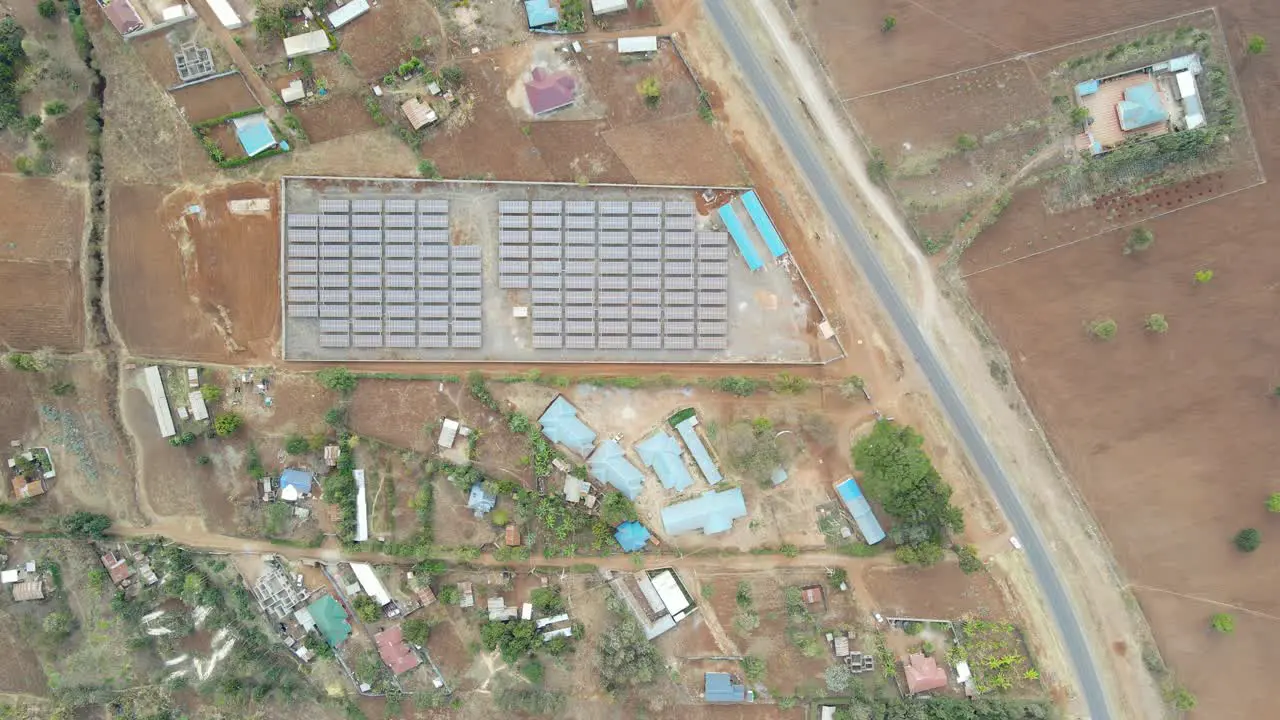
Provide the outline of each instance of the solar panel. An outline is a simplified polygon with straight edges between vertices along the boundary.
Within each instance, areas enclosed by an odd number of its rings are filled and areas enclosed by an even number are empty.
[[[345,334],[338,335],[334,334],[325,334],[320,336],[319,345],[322,348],[349,348],[352,344],[349,336]]]
[[[603,275],[598,277],[598,285],[601,290],[626,290],[629,286],[629,280],[628,276],[622,275]]]
[[[651,290],[655,291],[661,289],[662,279],[657,276],[637,275],[631,277],[631,289],[636,290]]]
[[[530,247],[526,245],[499,245],[499,260],[524,260],[530,258]]]
[[[656,335],[646,336],[633,335],[630,339],[631,341],[630,345],[632,349],[645,350],[654,350],[661,349],[661,337]]]
[[[565,343],[564,347],[567,349],[595,349],[595,335],[587,335],[567,335],[565,338]]]
[[[556,200],[536,200],[532,202],[531,210],[535,214],[553,214],[557,215],[562,214],[563,209],[563,205],[562,201]]]
[[[449,339],[448,335],[420,335],[418,338],[418,347],[424,349],[441,349],[449,347]]]
[[[355,289],[351,295],[353,303],[382,303],[382,291],[379,289]]]
[[[728,263],[721,261],[700,261],[698,267],[698,271],[700,275],[716,275],[723,276],[728,274]]]
[[[560,215],[534,215],[532,223],[533,228],[538,229],[560,229],[562,226],[562,220]]]
[[[557,260],[561,258],[563,253],[562,246],[558,245],[536,245],[532,247],[533,258],[538,259],[552,259]]]
[[[346,273],[350,271],[350,261],[345,259],[328,259],[319,261],[319,271],[326,273]]]
[[[656,246],[662,244],[662,233],[655,231],[641,231],[632,233],[631,240],[633,244],[637,245]]]
[[[630,315],[632,319],[643,320],[658,320],[662,315],[662,308],[655,305],[653,306],[632,306]]]
[[[389,244],[383,246],[384,256],[388,258],[413,258],[415,255],[415,247],[411,245],[393,245]]]
[[[451,325],[453,334],[479,334],[481,331],[481,322],[478,320],[454,320]]]
[[[529,202],[526,200],[503,200],[498,202],[499,208],[499,213],[504,214],[527,214],[529,211]]]
[[[380,244],[383,240],[383,234],[381,230],[357,229],[350,232],[350,241],[355,243],[364,244]]]
[[[727,277],[721,276],[705,276],[697,278],[697,290],[727,290],[728,282]]]
[[[625,215],[603,215],[598,217],[599,223],[599,228],[603,230],[624,230],[629,228],[629,217]]]
[[[481,271],[481,261],[477,259],[454,259],[450,261],[451,270],[455,275],[468,274],[479,274]]]
[[[351,322],[347,319],[323,319],[319,321],[319,326],[322,333],[345,333],[349,331]]]
[[[318,301],[318,291],[313,289],[289,288],[286,295],[288,302],[297,303],[314,303]]]
[[[528,261],[516,260],[505,260],[499,262],[499,273],[504,275],[509,274],[528,274],[530,265]]]
[[[563,344],[563,336],[558,335],[534,335],[532,343],[535,349],[561,349]]]
[[[727,306],[728,300],[726,292],[720,291],[703,291],[698,293],[698,305],[714,305]]]
[[[655,261],[661,259],[662,248],[658,246],[645,246],[635,245],[630,248],[631,252],[631,258],[635,260],[642,260]]]
[[[630,295],[630,303],[633,305],[638,305],[655,306],[660,304],[661,298],[661,293],[657,292],[647,291],[639,292],[633,291]]]
[[[350,215],[339,215],[328,214],[320,216],[320,228],[348,228],[350,224]]]
[[[384,302],[391,304],[412,304],[416,302],[417,291],[410,289],[387,289],[384,294]]]
[[[292,318],[314,318],[318,316],[318,310],[316,304],[288,304],[288,316]]]
[[[586,261],[593,260],[596,256],[597,252],[595,246],[579,245],[567,245],[564,249],[565,257],[571,261]]]
[[[599,256],[601,260],[629,260],[631,248],[625,245],[608,245],[599,247]]]
[[[383,233],[384,241],[388,243],[399,244],[412,244],[415,240],[415,232],[410,230],[393,229],[395,230],[385,230]]]
[[[320,276],[320,285],[325,288],[346,288],[351,286],[351,276],[346,274],[326,274]]]
[[[351,246],[351,255],[355,258],[381,258],[383,252],[381,244],[377,245],[357,245]]]
[[[640,261],[631,263],[631,272],[635,275],[660,275],[663,269],[661,262],[651,261]]]
[[[543,304],[553,304],[558,305],[563,303],[564,299],[563,293],[556,291],[548,291],[534,290],[531,294],[532,303],[536,305]]]
[[[449,217],[446,215],[419,215],[417,218],[417,227],[424,229],[445,229],[449,227]],[[386,227],[414,227],[414,217],[407,215],[390,215],[386,217]]]
[[[499,228],[504,230],[515,229],[522,229],[530,227],[530,221],[528,215],[501,215],[499,218]]]
[[[446,275],[418,275],[418,285],[420,288],[433,289],[441,289],[450,287],[450,276]]]
[[[500,289],[527,289],[530,285],[530,279],[528,275],[500,275],[498,285]]]
[[[723,350],[727,348],[727,338],[723,336],[698,336],[697,341],[697,348],[700,350]]]
[[[568,274],[583,274],[594,275],[596,270],[595,268],[596,262],[589,260],[571,260],[564,263],[564,272]]]
[[[452,278],[452,285],[454,288],[467,289],[478,289],[482,287],[482,279],[480,275],[454,275]]]
[[[531,286],[536,289],[558,289],[562,287],[562,280],[560,275],[533,275],[531,278]]]
[[[306,242],[313,243],[318,240],[318,231],[314,229],[289,228],[286,233],[288,242]]]
[[[692,306],[668,306],[663,309],[663,316],[668,320],[691,320],[695,319],[695,308]]]
[[[346,213],[350,211],[350,205],[349,200],[345,199],[329,198],[321,198],[319,201],[319,208],[321,213]]]
[[[504,244],[528,244],[530,237],[529,230],[502,230],[499,234],[500,242]]]
[[[693,202],[685,201],[673,201],[669,200],[664,203],[664,211],[667,216],[680,215],[693,215],[695,211],[695,206]]]
[[[319,231],[319,239],[321,243],[344,244],[349,243],[349,232],[344,229],[324,229]]]
[[[557,319],[536,319],[532,321],[533,333],[536,335],[552,335],[562,333],[562,322]]]
[[[287,271],[291,273],[315,273],[318,269],[318,264],[316,260],[310,259],[289,259],[287,262]]]
[[[727,232],[715,231],[700,231],[695,234],[698,246],[728,246],[729,236]]]
[[[598,213],[602,215],[626,215],[629,211],[629,201],[600,201],[598,204]]]
[[[417,338],[413,335],[394,334],[392,335],[387,335],[385,339],[387,347],[394,348],[410,348],[415,347]]]
[[[351,306],[351,313],[353,317],[362,318],[380,318],[383,313],[383,306],[380,304],[355,304]]]
[[[419,305],[417,314],[419,318],[448,318],[450,313],[448,305]]]
[[[630,275],[630,266],[628,262],[614,261],[602,261],[597,264],[601,275]]]
[[[716,335],[726,335],[728,330],[728,326],[727,322],[719,321],[697,321],[697,332],[699,336]]]
[[[694,242],[694,234],[686,231],[668,230],[664,232],[664,244],[671,246],[693,246]]]
[[[350,308],[346,305],[320,305],[319,316],[323,318],[342,317],[348,317],[350,313]]]
[[[379,318],[357,318],[352,321],[352,331],[358,333],[382,333],[383,321]]]
[[[412,214],[418,204],[413,199],[393,198],[389,198],[384,201],[382,210],[387,213],[396,214]],[[354,202],[353,204],[353,212],[354,210]]]
[[[590,305],[595,303],[595,294],[590,291],[571,291],[564,294],[566,304],[581,305]]]
[[[611,328],[610,332],[625,332],[626,322],[620,324],[614,323],[606,326],[606,321],[626,321],[629,316],[627,307],[623,306],[602,306],[598,308],[598,317],[602,321],[600,325],[601,332],[606,332],[606,327]],[[617,329],[622,327],[622,331]]]
[[[384,276],[384,283],[387,288],[413,288],[415,285],[415,279],[413,275],[397,274],[389,274]]]
[[[389,228],[412,229],[415,227],[415,220],[413,216],[409,215],[384,215],[383,227]],[[447,227],[447,216],[423,216],[424,218],[431,218],[433,222],[423,223],[422,227],[431,228],[443,228]],[[438,221],[434,220],[439,217]]]
[[[597,346],[601,349],[626,349],[629,344],[629,338],[625,335],[614,335],[612,336],[600,336],[596,338]]]
[[[596,219],[594,215],[570,215],[565,217],[564,227],[573,230],[583,230],[594,229],[596,226]]]
[[[663,300],[665,305],[694,305],[694,293],[685,291],[666,291],[663,295]]]
[[[694,257],[694,248],[690,246],[675,246],[667,245],[663,250],[663,255],[666,260],[692,261]]]
[[[558,305],[537,305],[532,308],[532,316],[535,321],[542,320],[559,320],[563,314],[563,307]],[[570,306],[574,308],[580,306]]]
[[[668,335],[690,335],[694,334],[694,323],[690,321],[685,321],[667,320],[664,324],[664,332]]]
[[[455,304],[480,304],[482,299],[480,290],[472,289],[455,289],[453,293],[453,300]]]
[[[664,227],[670,230],[693,230],[695,226],[694,218],[690,216],[669,216],[665,218]]]
[[[665,349],[676,350],[691,350],[694,346],[694,338],[690,336],[677,336],[665,335],[663,338],[663,345]]]
[[[383,336],[379,334],[370,334],[366,335],[356,335],[352,336],[352,342],[354,347],[361,348],[374,348],[383,347]]]
[[[727,320],[728,314],[728,309],[724,306],[705,306],[699,306],[697,314],[699,319],[704,320]]]
[[[535,274],[554,274],[558,275],[563,273],[563,262],[556,260],[544,260],[540,261],[536,260],[532,262],[532,272]]]
[[[633,321],[631,324],[631,331],[633,335],[658,335],[660,332],[660,323],[656,321]]]
[[[481,247],[478,245],[456,245],[451,247],[451,256],[456,259],[473,260],[479,260],[481,257]]]
[[[662,219],[658,216],[654,215],[652,216],[633,216],[631,219],[631,227],[636,230],[659,230],[662,226]]]
[[[596,317],[596,308],[589,305],[570,305],[563,307],[564,317],[570,319],[592,319]],[[558,306],[538,306],[540,307],[555,308],[558,312],[561,308]]]
[[[596,243],[596,233],[592,231],[582,230],[570,230],[565,232],[564,240],[566,244],[571,245],[594,246]]]
[[[421,198],[417,200],[417,209],[419,213],[447,213],[449,208],[449,201],[446,199],[432,198]],[[391,203],[412,202],[408,200],[387,200],[389,208]]]
[[[366,215],[351,215],[351,228],[382,228],[382,215],[376,215],[368,214]]]
[[[287,219],[287,226],[291,228],[313,228],[318,227],[319,221],[319,215],[306,213],[289,213]]]
[[[480,319],[481,315],[481,306],[477,305],[457,305],[452,307],[452,317],[455,319]]]
[[[653,215],[660,215],[662,211],[662,203],[659,201],[636,201],[631,203],[631,214],[644,216]]]
[[[628,304],[629,298],[629,293],[625,291],[605,291],[601,290],[598,295],[598,305],[624,305]]]
[[[418,291],[418,302],[426,304],[437,304],[448,303],[450,298],[449,290],[429,289]]]
[[[482,340],[482,336],[478,334],[454,334],[450,340],[451,347],[463,349],[473,349],[481,347]]]
[[[386,273],[413,273],[417,264],[413,260],[401,259],[387,259],[384,265]]]
[[[448,231],[440,229],[420,229],[416,231],[418,243],[443,244],[447,244],[449,241]]]
[[[449,331],[450,321],[446,319],[423,319],[418,321],[418,332],[425,334],[447,334]]]
[[[377,274],[357,274],[352,276],[352,285],[357,288],[380,288],[382,285],[382,276],[380,272]]]
[[[703,245],[698,247],[697,251],[697,255],[700,260],[723,261],[728,259],[728,250],[727,246],[717,246]]]
[[[418,255],[419,259],[426,260],[446,259],[449,254],[449,245],[418,245]]]
[[[664,279],[664,288],[668,290],[692,290],[694,287],[694,278],[686,276],[666,276]]]
[[[564,203],[564,212],[569,215],[594,215],[595,211],[595,202],[591,200],[571,200]]]
[[[601,231],[596,235],[599,245],[627,245],[631,243],[628,232],[609,231]]]
[[[560,230],[534,230],[532,233],[532,242],[535,244],[554,244],[559,245],[562,241],[562,235]]]

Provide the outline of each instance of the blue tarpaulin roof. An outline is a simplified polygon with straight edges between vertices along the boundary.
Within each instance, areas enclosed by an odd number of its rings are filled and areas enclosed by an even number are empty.
[[[634,552],[642,550],[651,536],[650,532],[638,522],[626,522],[619,525],[615,533],[615,539],[625,552]]]
[[[787,250],[781,239],[779,234],[760,201],[755,191],[750,189],[742,198],[743,204],[773,257],[776,258],[786,254]]]
[[[695,429],[698,422],[696,416],[692,416],[676,425],[676,429],[695,461],[708,483],[713,485],[721,481],[723,477]]]
[[[733,683],[732,678],[728,673],[706,673],[704,677],[704,698],[706,702],[725,703],[744,702],[746,698],[746,690],[744,685]]]
[[[525,6],[529,28],[534,28],[557,23],[560,18],[559,9],[551,4],[550,0],[525,0]]]
[[[661,512],[664,529],[668,534],[675,535],[700,530],[709,535],[729,530],[732,526],[733,520],[747,516],[745,502],[740,487],[721,492],[710,491],[694,499],[666,507]]]
[[[1151,81],[1127,89],[1124,94],[1125,99],[1117,104],[1120,126],[1125,132],[1168,120],[1168,114],[1162,105],[1158,91]]]
[[[867,501],[853,477],[847,479],[835,485],[835,489],[850,512],[862,535],[869,545],[873,545],[884,539],[885,534]]]
[[[544,435],[553,442],[563,445],[584,458],[591,454],[597,434],[578,419],[576,409],[562,396],[558,396],[539,419]]]
[[[274,146],[276,141],[267,122],[266,116],[261,113],[232,120],[236,130],[237,138],[248,156],[252,157]]]
[[[681,456],[680,444],[670,435],[663,430],[660,430],[634,447],[645,465],[653,469],[664,487],[678,492],[686,489],[693,484],[693,479]]]
[[[727,229],[742,255],[750,270],[756,270],[763,267],[763,263],[731,204],[727,204],[720,207],[718,212]]]
[[[590,473],[602,482],[613,486],[629,499],[634,501],[638,496],[642,488],[644,476],[626,457],[621,445],[614,440],[610,439],[603,442],[590,457],[587,462]]]
[[[279,484],[281,489],[291,486],[297,489],[301,494],[310,494],[314,477],[311,473],[297,469],[291,468],[283,471],[280,477]]]

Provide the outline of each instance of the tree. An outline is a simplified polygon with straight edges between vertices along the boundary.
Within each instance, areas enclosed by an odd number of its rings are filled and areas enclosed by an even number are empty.
[[[177,447],[185,446],[193,444],[197,439],[194,433],[187,431],[169,438],[170,445]]]
[[[840,383],[839,390],[840,394],[847,399],[861,398],[865,398],[865,380],[861,377],[857,375],[851,375]]]
[[[761,683],[765,677],[766,667],[764,660],[758,657],[752,656],[747,656],[742,658],[740,662],[746,682],[752,685],[757,685]]]
[[[600,636],[597,654],[597,665],[602,687],[606,692],[615,693],[633,687],[651,684],[666,672],[661,655],[646,637],[637,622],[628,615],[616,613],[614,624]]]
[[[541,615],[550,616],[561,614],[567,609],[559,587],[549,587],[547,588],[535,588],[530,595],[530,602]]]
[[[972,134],[963,133],[956,137],[956,147],[960,150],[966,152],[974,150],[978,147],[978,141]]]
[[[661,104],[661,87],[659,79],[655,76],[648,76],[641,80],[637,85],[637,91],[643,99],[646,105],[655,110]]]
[[[1202,269],[1194,272],[1194,282],[1197,284],[1206,284],[1212,280],[1214,276],[1214,271],[1211,269]]]
[[[1230,634],[1234,632],[1235,626],[1234,617],[1228,613],[1216,613],[1211,618],[1210,624],[1213,630],[1223,634]]]
[[[422,159],[418,165],[418,172],[423,177],[431,179],[439,179],[441,176],[436,166],[432,160],[428,159]]]
[[[1168,322],[1163,314],[1156,313],[1148,316],[1144,323],[1144,327],[1149,331],[1159,334],[1163,334],[1167,332],[1169,328]]]
[[[1245,49],[1248,55],[1261,55],[1267,48],[1267,41],[1263,36],[1255,34],[1250,36],[1247,40]]]
[[[440,589],[438,594],[438,598],[441,603],[447,606],[454,606],[458,605],[461,599],[461,593],[455,585],[448,585]]]
[[[898,520],[899,540],[914,543],[932,542],[936,546],[948,532],[961,532],[965,523],[961,511],[950,503],[952,488],[943,481],[922,448],[924,438],[910,426],[901,426],[888,419],[877,422],[871,433],[857,442],[852,451],[854,467],[863,473],[864,488],[868,496],[880,502],[886,513]]]
[[[512,665],[521,657],[532,652],[537,632],[535,623],[531,620],[519,620],[515,621],[490,621],[481,627],[481,641],[487,650],[499,649],[505,662]]]
[[[217,435],[222,436],[228,436],[236,432],[243,423],[243,418],[234,412],[225,412],[216,417],[214,423],[214,428]]]
[[[808,389],[810,382],[805,378],[784,372],[778,375],[775,382],[775,386],[778,392],[795,395],[802,393]]]
[[[286,441],[285,446],[285,451],[291,455],[301,455],[305,454],[310,450],[310,446],[306,438],[300,435],[295,434],[290,436]]]
[[[1070,117],[1072,124],[1079,126],[1085,125],[1090,117],[1090,113],[1087,107],[1077,106],[1071,110]]]
[[[317,379],[325,388],[345,394],[352,392],[357,386],[357,377],[344,367],[336,368],[327,368],[317,373]]]
[[[433,623],[427,619],[421,618],[412,618],[404,621],[401,625],[404,639],[410,643],[422,647],[426,646]]]
[[[881,30],[884,34],[893,31],[897,25],[896,17],[890,15],[884,17],[882,21]]]
[[[447,66],[441,69],[441,76],[446,82],[455,87],[461,86],[464,81],[465,77],[464,71],[458,66]]]
[[[828,576],[830,583],[834,588],[838,588],[847,582],[848,576],[847,571],[843,568],[835,568],[828,571]]]
[[[1117,323],[1112,318],[1103,318],[1092,321],[1088,326],[1088,330],[1091,335],[1099,340],[1108,341],[1114,338],[1118,329]]]
[[[1267,510],[1272,513],[1280,513],[1280,492],[1276,493],[1272,493],[1268,498],[1267,505]]]
[[[768,418],[758,418],[753,421],[738,420],[721,431],[718,445],[723,449],[725,464],[745,477],[766,486],[771,486],[771,475],[775,469],[786,464],[789,459],[782,446],[778,443],[777,433]]]
[[[40,0],[37,6],[37,9],[40,16],[46,19],[52,19],[56,17],[58,13],[58,9],[54,0]]]
[[[955,545],[952,550],[957,554],[960,569],[966,574],[970,574],[982,571],[986,568],[978,556],[977,549],[974,545]]]
[[[352,607],[356,614],[363,622],[370,623],[378,621],[382,616],[381,609],[376,600],[369,596],[363,594],[356,597],[351,603]]]
[[[615,527],[626,521],[638,521],[638,514],[633,504],[625,495],[615,491],[610,491],[604,495],[601,504],[600,517],[607,524]]]
[[[1246,528],[1238,532],[1234,538],[1233,542],[1240,551],[1250,553],[1254,551],[1259,547],[1261,538],[1260,533],[1257,529],[1251,528]]]
[[[98,539],[103,539],[112,522],[110,518],[105,515],[80,511],[76,511],[61,518],[59,524],[64,532],[70,535]]]
[[[51,613],[44,618],[42,622],[42,628],[47,637],[51,640],[56,642],[64,639],[70,634],[72,621],[71,616],[67,613],[58,611]]]
[[[219,401],[222,397],[222,389],[216,385],[206,384],[201,386],[200,391],[203,400],[207,403],[214,403]]]
[[[1131,232],[1125,243],[1123,251],[1125,255],[1143,251],[1152,246],[1155,240],[1154,233],[1149,229],[1140,225]]]

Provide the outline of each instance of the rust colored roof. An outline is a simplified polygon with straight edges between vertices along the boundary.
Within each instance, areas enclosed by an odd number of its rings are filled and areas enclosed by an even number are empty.
[[[122,558],[117,559],[113,553],[108,553],[101,558],[104,567],[108,570],[112,583],[118,585],[129,577],[132,573],[128,567],[126,561]]]
[[[938,666],[934,658],[925,656],[919,653],[912,653],[905,664],[905,673],[909,694],[915,694],[930,690],[945,688],[947,684],[947,677],[944,669]]]
[[[28,482],[25,477],[19,475],[12,478],[12,488],[15,499],[21,499],[38,496],[45,493],[45,488],[42,479],[38,478]]]
[[[401,627],[397,626],[383,632],[376,634],[374,639],[381,657],[386,665],[397,675],[417,667],[421,661],[404,640]]]
[[[813,604],[822,602],[823,596],[821,587],[816,585],[806,587],[801,589],[802,600],[807,604]]]
[[[415,593],[423,606],[428,606],[436,602],[436,596],[429,586],[425,586],[416,590]]]
[[[15,601],[27,601],[40,600],[44,599],[43,586],[40,579],[18,583],[13,586],[13,596]]]
[[[106,16],[113,26],[123,35],[133,32],[144,27],[141,19],[128,0],[112,0],[103,9]]]
[[[416,98],[411,98],[401,105],[401,110],[409,121],[414,130],[420,129],[435,120],[434,111],[427,105],[422,103]]]
[[[575,78],[567,72],[549,73],[545,68],[539,67],[532,71],[532,79],[524,84],[533,113],[539,115],[572,104],[575,96],[576,84]]]
[[[514,523],[506,525],[504,543],[510,547],[515,547],[521,545],[521,537],[517,527]]]

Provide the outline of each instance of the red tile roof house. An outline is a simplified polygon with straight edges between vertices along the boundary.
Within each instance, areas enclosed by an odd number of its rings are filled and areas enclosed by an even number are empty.
[[[919,653],[912,653],[904,664],[905,674],[909,695],[947,687],[947,677],[944,669],[939,666],[934,658],[925,656]]]
[[[132,573],[124,558],[117,558],[110,552],[102,556],[101,561],[103,565],[108,571],[113,584],[119,585],[129,578]]]
[[[128,0],[98,0],[99,4],[110,22],[123,36],[143,28],[143,23],[140,17]]]
[[[572,75],[567,72],[549,73],[544,67],[535,67],[531,73],[532,79],[524,84],[532,111],[536,115],[542,115],[573,104],[575,99],[576,81]]]
[[[374,639],[381,657],[386,665],[397,675],[417,667],[421,662],[420,657],[414,653],[404,640],[401,628],[398,626],[377,634]]]

